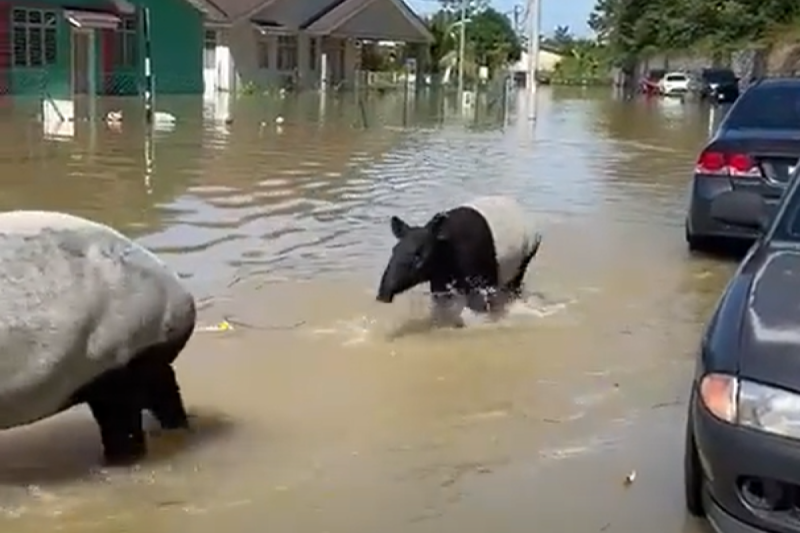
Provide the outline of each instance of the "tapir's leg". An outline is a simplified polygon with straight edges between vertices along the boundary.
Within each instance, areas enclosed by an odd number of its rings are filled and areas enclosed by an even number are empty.
[[[537,234],[535,242],[530,251],[524,258],[515,277],[506,285],[505,290],[509,293],[508,297],[515,298],[521,296],[524,277],[531,262],[537,253],[541,243],[541,235]]]
[[[465,300],[464,296],[453,292],[445,287],[439,287],[432,283],[431,290],[432,318],[434,325],[438,326],[463,327],[464,323],[461,315],[465,306]]]
[[[172,364],[185,346],[192,333],[191,330],[179,339],[151,347],[143,354],[137,357],[130,363],[130,367],[134,374],[138,386],[143,393],[143,403],[142,407],[150,411],[164,429],[185,429],[189,428],[189,422],[175,372]]]
[[[80,392],[81,399],[87,402],[100,430],[106,463],[113,465],[132,463],[144,456],[147,449],[141,414],[141,398],[134,379],[128,367],[108,372],[98,378]]]
[[[189,421],[174,369],[171,364],[151,358],[144,367],[143,378],[142,382],[145,390],[145,408],[149,410],[158,421],[163,429],[189,429]]]

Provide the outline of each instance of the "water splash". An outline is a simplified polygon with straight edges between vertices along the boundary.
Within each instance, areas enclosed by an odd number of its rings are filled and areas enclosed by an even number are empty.
[[[408,314],[399,321],[392,323],[384,319],[365,314],[345,319],[336,320],[333,324],[311,330],[313,335],[335,336],[342,340],[341,346],[351,346],[362,345],[372,340],[390,341],[404,336],[425,334],[437,329],[431,315],[426,295],[414,294],[410,300],[406,310]],[[555,300],[539,294],[532,294],[509,303],[500,316],[477,313],[465,308],[461,316],[464,326],[470,328],[506,328],[529,324],[531,320],[541,320],[564,312],[578,300],[566,299]]]
[[[329,327],[317,328],[311,331],[315,335],[333,335],[343,337],[342,346],[350,346],[363,344],[371,338],[376,330],[377,320],[364,314],[351,319],[339,320]]]

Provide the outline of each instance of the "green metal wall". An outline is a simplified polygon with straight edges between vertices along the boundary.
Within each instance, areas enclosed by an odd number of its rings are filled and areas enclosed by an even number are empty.
[[[13,94],[40,96],[46,91],[54,98],[69,98],[71,90],[71,26],[62,15],[57,18],[57,56],[56,65],[43,68],[29,68],[13,67],[10,76],[10,87]],[[9,16],[13,16],[13,9],[17,7],[22,8],[51,9],[60,10],[65,3],[74,8],[97,8],[105,3],[100,0],[70,0],[66,2],[62,0],[38,0],[34,5],[20,3],[18,6],[12,3]],[[97,59],[95,72],[96,80],[100,79],[102,69],[100,40],[98,37],[95,41],[95,50]]]
[[[140,7],[149,7],[150,17],[152,66],[156,87],[156,94],[201,94],[203,90],[203,70],[202,59],[204,26],[202,15],[185,0],[133,0],[132,3]],[[55,98],[68,98],[71,93],[71,27],[63,16],[58,19],[57,33],[58,45],[56,65],[45,68],[12,68],[9,82],[12,93],[40,96],[46,91]],[[142,85],[144,48],[144,37],[141,31],[141,20],[140,16],[139,68],[135,69],[123,68],[115,69],[110,80],[103,80],[102,65],[102,40],[100,31],[96,31],[95,46],[95,65],[96,87],[102,91],[106,86],[114,88],[113,93],[121,95],[137,94]],[[17,7],[48,8],[60,9],[64,7],[101,9],[108,6],[104,0],[37,0],[34,5],[20,3]]]
[[[156,94],[203,94],[203,66],[202,62],[204,26],[202,14],[185,0],[137,0],[136,3],[150,8],[152,66],[156,87]],[[144,50],[143,42],[140,50]]]

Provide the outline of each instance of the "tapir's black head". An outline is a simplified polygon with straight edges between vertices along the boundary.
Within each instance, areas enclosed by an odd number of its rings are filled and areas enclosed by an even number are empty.
[[[447,219],[446,214],[437,214],[424,226],[411,226],[396,216],[391,218],[391,229],[398,241],[394,247],[388,264],[383,274],[377,294],[377,300],[386,303],[391,303],[395,297],[419,284],[430,280],[431,273],[437,251],[445,239],[445,223]]]

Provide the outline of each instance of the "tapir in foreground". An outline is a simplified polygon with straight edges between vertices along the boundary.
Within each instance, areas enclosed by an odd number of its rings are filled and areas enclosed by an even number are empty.
[[[398,295],[422,283],[429,283],[433,302],[434,320],[460,323],[460,316],[465,306],[478,313],[500,313],[507,302],[521,295],[525,273],[541,244],[541,235],[532,230],[523,210],[514,199],[503,196],[485,196],[435,215],[423,226],[412,226],[396,216],[391,217],[391,229],[397,240],[388,264],[382,276],[377,295],[377,301],[389,303]]]
[[[63,213],[38,211],[0,212],[0,429],[14,428],[50,417],[77,404],[87,403],[99,427],[106,462],[113,465],[133,462],[147,454],[141,412],[148,409],[164,429],[189,428],[188,419],[172,364],[193,333],[196,320],[195,301],[174,272],[149,251],[107,226]]]

